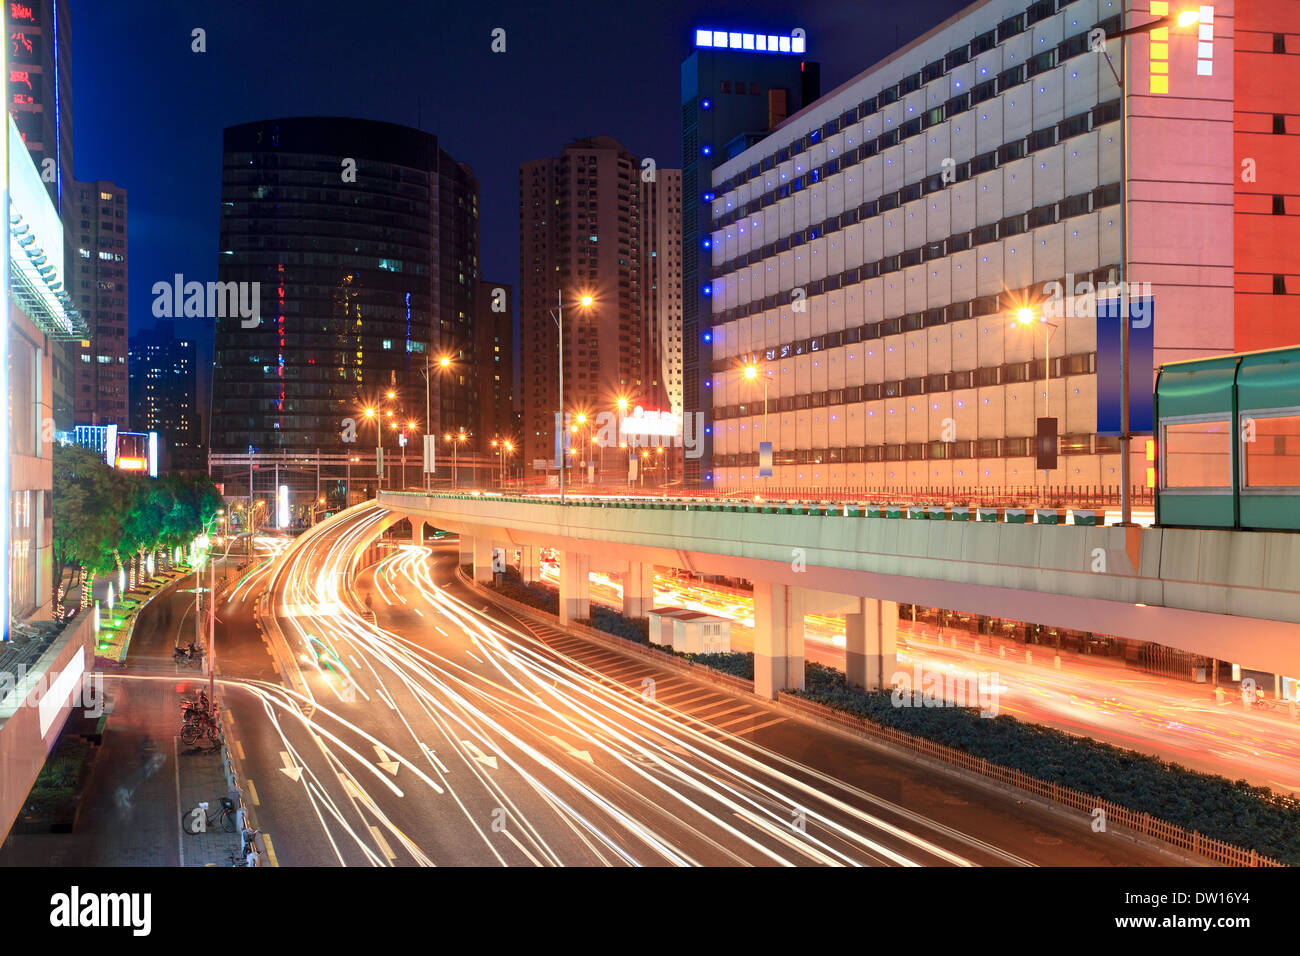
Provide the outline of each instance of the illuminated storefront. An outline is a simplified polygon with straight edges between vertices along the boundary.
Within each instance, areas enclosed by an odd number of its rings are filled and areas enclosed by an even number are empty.
[[[8,411],[0,427],[0,441],[8,451],[6,468],[0,469],[0,497],[5,501],[3,583],[5,606],[3,640],[8,640],[12,620],[51,618],[52,611],[52,467],[53,413],[51,351],[56,343],[76,339],[85,332],[64,288],[63,226],[12,117],[5,136],[6,214],[4,309],[9,317],[0,362]]]

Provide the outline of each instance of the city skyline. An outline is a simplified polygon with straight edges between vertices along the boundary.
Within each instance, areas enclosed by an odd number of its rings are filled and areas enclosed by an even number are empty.
[[[450,909],[459,931],[500,933],[492,904],[504,868],[640,870],[672,892],[678,869],[898,868],[899,885],[866,941],[915,946],[959,926],[1041,943],[1041,915],[1065,894],[1077,904],[1057,921],[1080,946],[1152,929],[1284,931],[1288,870],[1300,866],[1300,474],[1300,91],[1300,0],[915,0],[725,0],[668,10],[600,4],[435,5],[405,0],[363,9],[339,0],[231,0],[219,10],[188,0],[6,0],[3,254],[0,449],[0,853],[15,930],[190,941],[215,869],[286,868],[252,938],[301,948],[363,934],[372,949]],[[506,928],[578,924],[576,939],[607,939],[556,874],[539,893],[510,895]],[[415,909],[368,870],[424,869]],[[678,909],[720,930],[729,911],[690,898]]]

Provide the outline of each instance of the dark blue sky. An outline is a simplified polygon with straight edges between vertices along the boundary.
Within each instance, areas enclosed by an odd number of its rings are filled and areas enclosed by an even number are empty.
[[[518,284],[517,176],[520,162],[553,154],[576,136],[613,135],[636,155],[654,157],[660,167],[679,167],[679,67],[697,25],[785,34],[800,26],[807,32],[810,59],[820,61],[825,92],[965,6],[960,0],[830,0],[801,4],[768,0],[716,0],[676,5],[608,0],[503,3],[426,0],[224,0],[220,3],[179,0],[71,0],[75,175],[82,180],[109,179],[129,190],[130,325],[132,332],[153,325],[151,287],[179,272],[198,282],[216,278],[221,132],[228,125],[276,116],[345,115],[416,125],[436,134],[445,150],[473,167],[481,183],[481,269],[484,278]],[[507,53],[490,53],[491,30],[507,30]],[[207,29],[207,53],[191,53],[191,30]],[[212,333],[189,328],[203,342]]]

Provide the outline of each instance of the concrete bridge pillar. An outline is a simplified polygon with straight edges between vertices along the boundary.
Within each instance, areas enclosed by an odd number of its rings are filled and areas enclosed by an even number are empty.
[[[863,687],[868,690],[878,690],[890,687],[896,667],[896,646],[898,615],[898,602],[864,598],[859,598],[857,611],[846,614],[846,674],[849,684]]]
[[[805,630],[804,626],[805,604],[805,589],[790,586],[788,606],[787,659],[787,676],[785,689],[800,690],[805,689]]]
[[[788,618],[789,586],[767,582],[755,581],[753,587],[754,627],[754,689],[756,694],[773,700],[786,685],[788,666]]]
[[[485,536],[478,536],[472,539],[473,575],[475,583],[493,583],[493,544],[491,539]]]
[[[540,581],[540,547],[533,545],[523,545],[520,550],[520,575],[523,582],[528,583],[534,583]]]
[[[409,519],[412,531],[412,542],[415,546],[424,544],[425,523],[421,520],[411,516]]]
[[[559,554],[560,574],[559,603],[559,616],[562,624],[590,617],[589,577],[590,567],[590,555],[578,552],[566,551]]]
[[[645,618],[654,603],[654,570],[653,565],[641,562],[629,562],[629,570],[622,574],[623,599],[622,612],[625,617],[634,618]]]

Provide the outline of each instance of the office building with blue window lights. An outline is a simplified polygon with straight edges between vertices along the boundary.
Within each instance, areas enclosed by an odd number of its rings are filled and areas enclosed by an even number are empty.
[[[820,95],[820,66],[803,58],[806,41],[800,30],[781,36],[700,28],[694,32],[694,49],[681,65],[683,254],[682,259],[682,370],[683,411],[705,424],[700,437],[702,456],[685,460],[687,484],[710,484],[708,463],[712,455],[712,383],[710,373],[713,360],[711,314],[711,211],[715,198],[712,185],[716,165],[744,151]]]
[[[1098,422],[1098,321],[1086,298],[1049,302],[1051,288],[1079,290],[1121,280],[1121,231],[1127,206],[1129,280],[1155,292],[1154,363],[1191,358],[1233,349],[1232,247],[1202,237],[1233,235],[1234,148],[1222,125],[1233,118],[1231,7],[1202,6],[1178,19],[1159,1],[1122,14],[1120,0],[987,0],[973,4],[789,118],[762,141],[718,143],[697,213],[710,221],[699,229],[698,372],[712,438],[707,461],[713,487],[754,492],[778,488],[897,489],[1062,486],[1118,489],[1122,472],[1118,439]],[[1053,469],[1036,468],[1034,439],[1039,416],[1057,424],[1059,456]],[[1118,70],[1120,29],[1146,27],[1125,41],[1129,77],[1123,92],[1093,36],[1106,36]],[[1128,197],[1122,181],[1122,95],[1128,97]],[[1145,441],[1134,441],[1129,454],[1135,485],[1146,475]],[[764,59],[728,34],[725,51],[708,55]],[[760,474],[763,436],[773,445],[773,474]],[[1133,371],[1150,395],[1152,367]],[[717,92],[713,79],[714,108],[739,98]],[[794,62],[779,53],[764,61]]]

